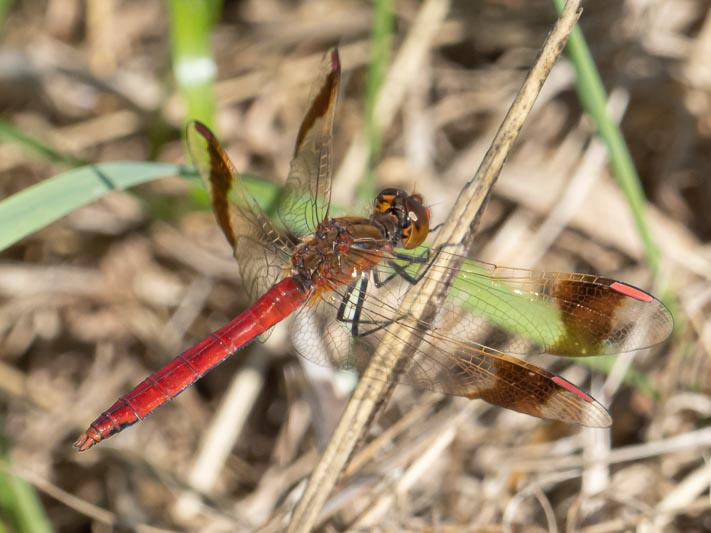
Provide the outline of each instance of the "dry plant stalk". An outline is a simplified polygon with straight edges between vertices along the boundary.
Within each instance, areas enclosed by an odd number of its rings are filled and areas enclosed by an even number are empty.
[[[431,270],[438,272],[425,281],[412,287],[404,299],[400,309],[407,318],[394,325],[393,333],[378,349],[374,357],[378,364],[371,364],[361,378],[321,459],[313,472],[304,492],[294,511],[288,532],[309,532],[317,522],[318,515],[360,437],[364,433],[376,410],[384,402],[390,388],[391,379],[406,348],[414,339],[411,332],[421,318],[426,317],[441,295],[442,287],[448,287],[449,280],[443,279],[452,265],[438,259],[438,268]],[[582,12],[579,0],[569,0],[545,42],[535,64],[529,73],[500,127],[474,178],[464,187],[447,223],[440,229],[433,245],[434,249],[444,244],[455,244],[463,249],[469,243],[489,194],[518,135],[544,83]],[[398,337],[409,342],[397,342]]]

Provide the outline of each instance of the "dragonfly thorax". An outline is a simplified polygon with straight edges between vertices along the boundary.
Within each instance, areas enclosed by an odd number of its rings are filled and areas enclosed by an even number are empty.
[[[342,285],[348,285],[365,272],[380,262],[383,252],[391,249],[390,242],[380,226],[373,224],[371,220],[361,217],[340,217],[326,219],[318,225],[315,232],[305,238],[295,249],[292,255],[292,274],[297,275],[311,284],[332,289]]]

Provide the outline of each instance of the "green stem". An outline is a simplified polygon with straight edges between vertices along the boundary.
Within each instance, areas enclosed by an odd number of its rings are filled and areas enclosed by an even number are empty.
[[[650,269],[656,274],[659,267],[660,253],[646,220],[646,200],[641,183],[622,133],[607,111],[607,97],[605,89],[581,30],[577,26],[570,36],[567,46],[567,52],[576,70],[577,88],[580,100],[585,110],[593,119],[600,135],[607,147],[612,172],[625,197],[632,212],[637,229],[643,244],[646,259]],[[559,14],[562,10],[566,0],[553,0]]]
[[[375,108],[378,96],[389,65],[393,28],[393,11],[392,0],[377,0],[375,4],[371,34],[371,60],[369,66],[366,93],[366,132],[368,147],[368,164],[366,174],[359,184],[357,191],[358,198],[362,201],[369,202],[375,194],[376,185],[374,171],[375,163],[379,158],[382,146],[382,133],[378,128],[375,113]]]

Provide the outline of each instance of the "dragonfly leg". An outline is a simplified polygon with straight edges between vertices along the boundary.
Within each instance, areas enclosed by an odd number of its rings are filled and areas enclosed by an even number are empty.
[[[430,249],[426,249],[422,255],[416,255],[394,252],[391,255],[396,259],[409,262],[405,267],[390,259],[387,264],[394,270],[386,277],[381,279],[380,274],[377,270],[372,270],[375,287],[380,288],[390,281],[395,277],[399,277],[411,284],[415,284],[421,279],[421,275],[413,276],[406,271],[407,267],[413,264],[426,264],[430,262]],[[422,275],[427,272],[428,269],[425,269]]]
[[[434,252],[429,248],[421,255],[411,255],[399,253],[391,254],[397,259],[405,260],[410,262],[410,264],[403,266],[392,260],[388,260],[388,265],[395,271],[386,278],[380,280],[377,271],[373,271],[375,284],[378,288],[390,281],[393,277],[398,276],[413,285],[419,282],[428,272],[435,262],[436,259],[443,248],[449,245],[445,244],[438,247]],[[407,272],[406,268],[412,264],[424,264],[427,266],[414,276]]]
[[[363,320],[361,317],[367,289],[369,276],[365,275],[360,280],[355,282],[348,286],[340,304],[337,314],[337,320],[349,324],[351,335],[359,337],[368,335],[383,329],[398,319],[389,319],[380,321],[374,320]],[[365,325],[370,326],[376,326],[364,331],[360,328]]]
[[[383,278],[377,269],[372,270],[369,275],[365,275],[359,280],[348,286],[342,300],[337,313],[337,319],[342,322],[350,324],[350,328],[352,336],[367,336],[383,329],[404,317],[404,315],[394,318],[379,320],[365,320],[361,318],[369,277],[372,275],[374,285],[379,289],[396,277],[401,278],[413,285],[419,282],[427,273],[444,246],[440,246],[432,255],[432,249],[427,249],[422,255],[414,255],[395,252],[392,254],[394,258],[407,261],[411,264],[423,264],[427,266],[421,272],[414,276],[407,272],[406,267],[399,264],[392,260],[387,261],[393,272]],[[364,331],[360,328],[365,325],[375,326]]]
[[[423,264],[429,262],[430,258],[430,253],[431,251],[428,247],[423,254],[419,255],[410,254],[398,252],[394,252],[391,254],[394,258],[407,261],[413,264]]]
[[[362,276],[360,280],[350,284],[347,288],[337,312],[337,320],[346,323],[350,322],[351,326],[351,335],[358,336],[357,330],[361,315],[368,281],[367,276]],[[356,301],[354,305],[352,299],[356,290],[357,290]],[[347,312],[349,309],[353,309],[352,313]]]
[[[364,337],[379,331],[387,327],[397,321],[402,319],[406,315],[401,315],[396,318],[391,318],[380,320],[366,320],[361,317],[363,309],[368,282],[368,276],[363,276],[360,280],[348,286],[338,310],[337,315],[337,319],[342,322],[350,324],[350,331],[352,336],[359,337]],[[375,326],[365,330],[361,329],[364,326]],[[354,294],[357,289],[357,295],[354,302]],[[391,279],[396,275],[390,275],[387,280]],[[372,273],[376,278],[377,272],[373,271]]]
[[[378,288],[380,288],[387,284],[390,281],[397,276],[401,275],[400,272],[396,271],[397,264],[389,262],[389,264],[395,271],[389,274],[387,277],[383,278],[380,277],[380,273],[376,270],[372,271],[374,285]]]

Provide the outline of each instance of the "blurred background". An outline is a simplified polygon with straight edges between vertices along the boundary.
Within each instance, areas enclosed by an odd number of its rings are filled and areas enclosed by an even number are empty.
[[[359,529],[506,531],[711,531],[710,472],[706,463],[710,446],[711,312],[711,5],[703,0],[599,0],[585,3],[581,25],[609,96],[608,109],[624,134],[649,204],[645,214],[655,255],[645,250],[629,203],[609,170],[607,152],[579,101],[574,65],[564,56],[554,68],[491,197],[471,255],[482,260],[518,267],[598,273],[637,285],[665,298],[676,314],[676,335],[663,346],[593,364],[538,358],[609,405],[615,423],[609,431],[570,427],[467,401],[399,387],[386,412],[370,431],[374,446],[359,453],[324,510],[324,531]],[[188,115],[212,124],[238,168],[276,185],[283,183],[312,80],[325,49],[339,44],[343,68],[342,91],[336,124],[334,204],[365,213],[375,187],[400,186],[423,193],[437,223],[445,219],[463,184],[472,177],[557,15],[550,0],[401,0],[386,2],[319,0],[0,0],[0,202],[32,185],[89,163],[116,161],[185,164],[181,133]],[[172,176],[106,194],[0,251],[0,527],[6,531],[184,531],[279,530],[298,497],[298,485],[313,468],[348,396],[346,380],[303,369],[281,327],[264,343],[255,343],[154,415],[84,454],[74,452],[72,442],[102,410],[136,383],[243,310],[247,302],[236,264],[195,180]],[[50,197],[32,207],[40,214],[55,208]],[[410,58],[418,68],[389,70]],[[116,167],[130,178],[135,166]]]

